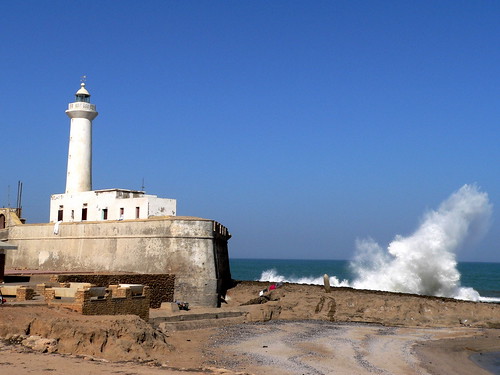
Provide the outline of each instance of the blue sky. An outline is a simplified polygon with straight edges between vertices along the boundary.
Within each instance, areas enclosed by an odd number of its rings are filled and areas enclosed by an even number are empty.
[[[357,238],[371,237],[384,246],[397,234],[412,234],[426,210],[432,209],[466,183],[475,183],[488,194],[494,207],[492,228],[481,243],[458,254],[460,260],[500,261],[500,225],[497,211],[500,201],[499,167],[500,101],[500,3],[490,1],[173,1],[1,2],[0,121],[3,158],[0,186],[0,206],[15,205],[17,180],[24,183],[23,206],[27,222],[47,222],[50,194],[64,192],[69,128],[69,121],[64,112],[79,86],[81,75],[87,75],[87,87],[100,114],[94,122],[93,187],[140,189],[143,179],[147,193],[178,200],[178,214],[215,219],[230,228],[230,256],[239,257],[351,259]]]

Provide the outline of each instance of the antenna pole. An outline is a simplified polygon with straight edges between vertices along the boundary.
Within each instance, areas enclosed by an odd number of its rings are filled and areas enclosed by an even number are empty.
[[[16,214],[17,214],[19,218],[21,218],[22,206],[22,191],[23,185],[21,181],[18,181],[18,190],[17,195],[16,210]]]

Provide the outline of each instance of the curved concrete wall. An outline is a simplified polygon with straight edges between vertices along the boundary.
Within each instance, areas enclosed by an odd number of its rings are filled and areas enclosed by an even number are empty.
[[[175,299],[188,301],[194,305],[216,306],[218,302],[218,286],[225,284],[230,276],[227,249],[227,240],[231,237],[224,228],[225,235],[221,235],[221,225],[211,220],[187,217],[163,217],[144,220],[138,220],[87,222],[51,224],[32,224],[16,225],[8,228],[8,240],[18,246],[18,250],[7,256],[6,268],[23,268],[56,271],[100,271],[174,274],[176,278]]]

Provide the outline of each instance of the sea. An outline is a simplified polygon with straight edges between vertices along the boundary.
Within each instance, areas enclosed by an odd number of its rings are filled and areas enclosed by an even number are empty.
[[[328,274],[331,280],[336,278],[338,286],[352,286],[357,276],[351,261],[343,260],[321,260],[287,259],[246,259],[230,258],[231,276],[236,280],[273,282],[284,282],[310,284],[323,284],[323,274]],[[459,262],[455,265],[459,275],[458,284],[462,287],[474,289],[480,296],[482,301],[500,303],[500,263],[470,262]]]

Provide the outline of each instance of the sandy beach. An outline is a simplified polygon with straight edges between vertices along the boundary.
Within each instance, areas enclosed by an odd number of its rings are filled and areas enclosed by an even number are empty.
[[[236,370],[259,374],[423,374],[488,374],[468,359],[469,354],[477,350],[498,346],[499,337],[496,331],[481,331],[462,329],[425,329],[384,327],[365,324],[336,324],[310,321],[296,322],[277,321],[250,325],[229,327],[219,332],[214,341],[219,353],[226,353],[226,359],[222,358],[215,364]],[[457,336],[462,339],[456,341]]]
[[[131,362],[114,362],[83,355],[69,355],[38,353],[18,345],[0,345],[0,368],[2,373],[21,375],[40,375],[49,373],[110,375],[122,373],[131,375],[162,374],[170,375],[213,374],[361,374],[458,374],[491,374],[475,365],[468,357],[471,353],[500,347],[500,339],[498,330],[392,328],[362,324],[341,324],[313,321],[288,322],[273,321],[264,323],[254,323],[218,328],[184,331],[173,333],[170,339],[175,348],[162,364],[157,361],[137,363]]]
[[[171,316],[185,314],[180,321],[184,326],[178,329],[164,328],[149,324],[136,316],[83,316],[71,311],[40,306],[0,305],[0,373],[21,375],[64,374],[106,375],[117,374],[137,375],[148,374],[182,375],[197,374],[271,374],[276,375],[315,374],[392,374],[397,375],[416,374],[427,375],[450,374],[493,374],[481,368],[469,358],[473,353],[500,352],[500,330],[475,323],[475,327],[456,323],[445,326],[433,326],[429,319],[411,315],[415,325],[394,325],[371,322],[346,322],[327,320],[332,309],[326,309],[321,290],[314,286],[286,285],[275,293],[276,301],[259,304],[241,305],[245,301],[253,301],[262,285],[255,283],[245,283],[231,290],[226,304],[218,309],[200,309],[196,307],[189,311],[171,312]],[[246,318],[227,322],[217,317],[203,320],[196,327],[188,325],[188,314],[207,314],[228,311],[245,313]],[[386,294],[339,290],[335,296],[338,309],[345,293],[348,298],[354,292],[359,300],[366,298],[388,301],[395,297]],[[27,338],[36,337],[42,342],[41,346],[27,344]],[[436,302],[455,307],[455,302],[438,300]],[[151,316],[155,317],[166,313],[152,309]],[[423,299],[427,307],[432,306],[430,301]],[[398,317],[389,315],[389,321]]]

